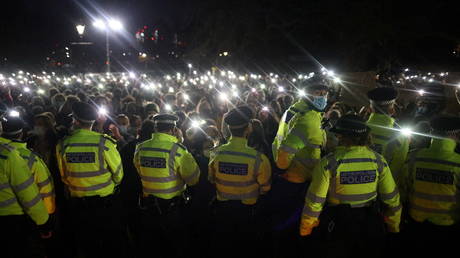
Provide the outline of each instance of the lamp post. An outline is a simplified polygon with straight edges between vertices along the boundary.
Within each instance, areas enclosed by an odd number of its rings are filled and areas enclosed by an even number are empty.
[[[109,32],[112,31],[116,31],[114,32],[120,31],[123,29],[123,25],[119,20],[111,18],[110,18],[106,20],[104,20],[98,19],[93,22],[93,27],[94,25],[97,29],[105,31],[106,41],[106,63],[107,71],[109,74],[110,70],[110,53]]]

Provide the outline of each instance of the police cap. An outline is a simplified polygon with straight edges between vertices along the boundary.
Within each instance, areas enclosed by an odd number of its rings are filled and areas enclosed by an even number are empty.
[[[229,111],[225,117],[224,118],[225,123],[228,124],[229,128],[232,129],[237,129],[247,127],[254,115],[254,114],[252,110],[249,106],[240,106]]]
[[[153,116],[152,120],[153,120],[155,124],[165,124],[176,125],[176,124],[179,119],[176,115],[168,114],[159,114],[154,116]]]
[[[368,91],[367,95],[371,103],[376,105],[383,106],[389,105],[395,103],[396,100],[398,96],[398,92],[394,88],[388,87],[381,87]]]
[[[3,134],[6,135],[15,135],[23,132],[23,129],[25,125],[24,121],[19,117],[15,117],[9,116],[2,120]]]
[[[333,128],[329,130],[334,133],[352,136],[361,136],[369,132],[371,130],[370,129],[366,124],[365,120],[357,115],[347,114],[338,119],[336,123]]]
[[[91,105],[87,103],[83,102],[75,102],[72,106],[72,117],[84,123],[90,123],[94,122],[97,118],[98,117],[97,110]]]
[[[453,135],[460,132],[460,117],[448,116],[440,116],[442,117],[437,117],[433,119],[430,121],[431,127],[434,131],[435,135],[437,132],[438,134],[447,135]]]

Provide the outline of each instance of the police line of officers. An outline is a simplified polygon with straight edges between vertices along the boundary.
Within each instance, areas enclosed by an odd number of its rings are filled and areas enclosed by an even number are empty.
[[[334,256],[339,250],[342,256],[347,252],[368,254],[377,250],[376,243],[388,232],[399,233],[402,209],[409,214],[404,218],[413,232],[424,232],[424,242],[428,233],[434,242],[455,228],[459,216],[457,191],[460,169],[460,155],[454,152],[460,133],[460,118],[441,117],[432,122],[433,136],[431,147],[409,152],[409,139],[401,135],[393,118],[397,92],[392,88],[377,88],[368,93],[373,112],[367,122],[354,115],[344,115],[328,133],[322,129],[323,112],[326,107],[328,90],[324,85],[313,85],[308,88],[309,95],[291,106],[282,117],[273,147],[273,155],[277,166],[287,171],[281,176],[289,182],[309,185],[300,222],[300,236],[319,236],[323,254]],[[89,257],[126,257],[122,250],[109,247],[126,242],[119,215],[117,196],[119,186],[123,178],[123,168],[115,141],[110,137],[90,130],[98,115],[93,106],[78,101],[73,107],[73,132],[57,145],[56,152],[61,179],[66,186],[76,240],[81,250]],[[176,123],[179,119],[173,115],[162,114],[154,117],[155,131],[151,139],[137,145],[133,161],[142,182],[142,195],[139,199],[139,206],[142,212],[141,220],[145,230],[141,238],[142,251],[147,252],[155,241],[162,241],[158,254],[166,256],[185,256],[187,245],[186,233],[180,223],[182,208],[189,200],[190,188],[200,180],[200,170],[194,158],[179,141]],[[223,247],[232,255],[233,246],[249,246],[254,240],[254,208],[260,196],[270,191],[272,176],[270,161],[265,155],[247,146],[247,137],[251,131],[252,110],[244,105],[232,110],[223,118],[231,133],[227,143],[212,150],[208,170],[208,180],[216,187],[215,220],[219,225],[217,234]],[[0,224],[8,236],[9,257],[19,256],[31,218],[44,239],[52,234],[52,216],[55,211],[53,182],[45,163],[20,141],[24,125],[19,118],[4,116],[2,121],[3,129],[0,140]],[[326,143],[327,133],[336,134],[339,144],[333,152],[326,154],[322,151]],[[157,231],[164,231],[160,238]]]

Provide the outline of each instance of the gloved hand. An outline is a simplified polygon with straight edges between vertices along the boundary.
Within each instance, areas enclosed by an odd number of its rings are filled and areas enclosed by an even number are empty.
[[[38,228],[41,238],[44,239],[48,239],[52,237],[53,233],[54,225],[55,223],[54,214],[50,214],[49,217],[49,218],[45,224],[39,225],[38,224]]]
[[[309,223],[305,220],[301,220],[300,229],[300,236],[304,237],[310,235],[314,227],[318,226],[319,224],[319,220],[318,220],[313,224]]]

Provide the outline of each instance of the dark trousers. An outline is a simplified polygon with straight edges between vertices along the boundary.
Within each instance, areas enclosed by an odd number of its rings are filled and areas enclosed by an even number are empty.
[[[169,200],[153,197],[148,197],[140,199],[141,235],[141,257],[185,257],[189,248],[188,247],[188,233],[186,225],[183,220],[183,206],[184,206],[182,198],[178,197]]]
[[[316,255],[320,257],[380,257],[385,246],[385,231],[383,219],[374,208],[369,207],[361,208],[352,208],[346,204],[332,207],[326,207],[320,217],[320,223],[319,227],[314,229],[312,237],[316,243],[311,245],[319,247],[315,251]]]
[[[79,253],[84,257],[128,257],[126,246],[127,240],[125,228],[122,224],[120,202],[116,196],[110,196],[106,197],[71,198],[70,202],[70,209],[72,228],[75,235],[75,244]]]
[[[409,218],[407,226],[404,233],[404,243],[414,243],[409,249],[405,244],[406,250],[414,257],[433,257],[433,254],[436,254],[436,257],[444,257],[451,256],[453,251],[454,254],[457,251],[458,237],[460,233],[460,229],[458,225],[446,226],[441,226],[433,224],[427,221],[421,223]]]
[[[2,253],[0,256],[7,258],[45,257],[45,251],[42,245],[40,238],[33,221],[26,215],[12,215],[10,216],[0,216],[0,220],[1,244]]]
[[[241,203],[241,201],[216,201],[214,205],[215,223],[215,236],[213,240],[214,244],[213,245],[217,254],[222,257],[256,257],[258,244],[257,225],[256,212],[255,205],[246,205]]]

